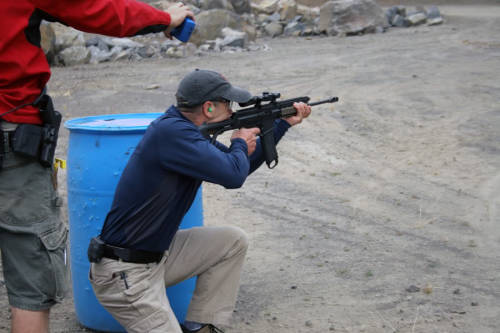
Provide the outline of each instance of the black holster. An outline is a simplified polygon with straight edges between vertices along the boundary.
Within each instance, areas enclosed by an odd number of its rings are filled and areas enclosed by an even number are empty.
[[[20,124],[16,129],[12,142],[12,150],[16,153],[35,158],[37,158],[42,166],[47,167],[51,167],[54,160],[54,156],[57,143],[59,129],[61,121],[61,114],[54,109],[52,100],[49,95],[43,94],[33,105],[39,107],[43,125],[41,126],[29,124]]]
[[[103,257],[104,255],[105,247],[105,243],[98,237],[93,237],[90,242],[87,253],[89,262],[94,263],[99,263]]]

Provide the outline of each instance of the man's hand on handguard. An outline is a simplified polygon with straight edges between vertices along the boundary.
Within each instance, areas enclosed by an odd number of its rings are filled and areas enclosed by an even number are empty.
[[[257,136],[260,132],[260,128],[242,128],[234,131],[230,140],[238,138],[244,139],[247,144],[248,150],[248,155],[250,155],[254,152],[256,148]]]
[[[297,114],[294,116],[283,119],[286,121],[292,126],[296,125],[302,122],[303,119],[308,117],[310,115],[311,111],[311,107],[305,103],[301,102],[299,103],[294,103],[293,107],[297,110]]]
[[[194,14],[183,2],[179,2],[165,10],[170,14],[171,20],[170,24],[164,32],[165,36],[170,39],[172,39],[171,33],[173,29],[177,27],[182,24],[186,17],[188,17],[194,20]]]

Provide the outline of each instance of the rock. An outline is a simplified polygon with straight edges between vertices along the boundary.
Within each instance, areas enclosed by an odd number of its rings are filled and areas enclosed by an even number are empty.
[[[112,47],[119,46],[123,48],[123,49],[134,48],[140,48],[144,46],[143,44],[134,41],[128,38],[105,38],[104,41],[109,45]]]
[[[396,15],[391,22],[391,25],[397,27],[407,27],[410,25],[408,21],[403,17],[397,14]]]
[[[231,0],[231,3],[234,9],[235,13],[240,14],[240,15],[246,13],[251,13],[251,4],[250,0]]]
[[[305,29],[305,24],[304,24],[297,19],[295,19],[287,24],[284,29],[283,34],[287,36],[300,36]]]
[[[298,5],[297,8],[297,15],[301,15],[304,21],[309,22],[311,22],[320,17],[320,8],[318,7],[309,7],[302,5]]]
[[[104,51],[100,49],[96,46],[95,45],[91,45],[87,47],[91,54],[91,58],[89,61],[90,63],[95,64],[102,62],[109,61],[111,58],[111,53],[109,52]]]
[[[89,63],[91,57],[91,53],[88,49],[83,46],[72,46],[65,49],[59,53],[59,59],[65,66],[69,66]]]
[[[443,23],[443,19],[437,6],[431,6],[427,12],[427,24],[431,26],[432,25],[436,25],[441,24]]]
[[[422,13],[426,15],[427,17],[427,12],[424,7],[419,5],[420,6],[416,6],[414,12],[417,13]]]
[[[43,21],[40,26],[41,42],[41,47],[46,57],[49,64],[53,64],[55,60],[56,52],[56,37],[55,32],[51,24]]]
[[[138,49],[137,48],[137,53],[143,58],[149,58],[153,57],[156,53],[156,49],[152,46],[150,45],[148,46],[144,46]]]
[[[437,18],[441,17],[440,11],[439,11],[438,7],[434,6],[431,6],[427,12],[427,18],[430,19]]]
[[[55,45],[56,51],[59,52],[67,48],[74,46],[84,46],[85,42],[83,32],[81,32],[72,28],[69,28],[62,28],[54,30],[56,34]]]
[[[442,24],[444,21],[442,17],[439,17],[435,18],[427,19],[427,25],[431,26],[436,25]]]
[[[319,7],[329,1],[327,0],[296,0],[298,5],[301,5],[309,7]]]
[[[94,46],[98,47],[101,51],[104,51],[109,52],[109,48],[108,44],[104,41],[102,37],[98,36],[94,36],[86,40],[85,45],[87,47]]]
[[[160,0],[150,4],[156,8],[165,11],[171,6],[172,6],[173,3],[169,1],[164,0]]]
[[[387,22],[391,23],[396,15],[398,15],[397,10],[398,10],[397,6],[393,6],[393,7],[388,8],[385,13],[387,20]]]
[[[252,11],[256,14],[264,13],[265,14],[272,14],[278,10],[279,0],[263,0],[262,2],[258,3],[251,3]]]
[[[222,43],[223,46],[228,46],[244,48],[245,47],[248,40],[248,37],[246,33],[241,31],[237,31],[227,27],[226,27],[222,29],[223,40]]]
[[[413,14],[406,17],[406,19],[412,27],[413,26],[422,24],[426,22],[427,18],[426,14],[419,12],[420,13]]]
[[[265,21],[270,22],[279,22],[281,19],[281,15],[277,12],[276,12],[271,15],[267,16],[267,20]]]
[[[383,10],[374,0],[333,0],[324,4],[320,9],[319,31],[332,35],[342,34],[349,35],[371,32],[375,32],[377,26],[387,27],[387,20]]]
[[[277,22],[271,22],[264,26],[264,29],[266,33],[266,34],[272,37],[275,37],[281,35],[283,32],[283,27],[281,23]]]
[[[297,16],[297,3],[293,0],[279,0],[279,7],[278,11],[280,15],[280,19],[284,21],[288,21],[292,19],[296,16]]]
[[[414,285],[412,285],[407,288],[406,289],[407,292],[411,293],[415,293],[420,291],[420,288]]]
[[[257,32],[256,28],[252,24],[245,22],[242,26],[242,31],[244,31],[247,35],[248,42],[249,41],[255,41],[257,37]]]
[[[242,24],[240,17],[231,11],[220,9],[212,9],[200,13],[196,18],[197,23],[194,31],[189,41],[199,46],[208,40],[214,40],[221,35],[221,32],[224,27],[228,27],[237,30],[241,30]]]
[[[175,58],[182,58],[183,56],[183,52],[180,48],[174,47],[173,48],[169,48],[166,53],[168,57]]]
[[[199,5],[200,9],[204,10],[217,9],[224,9],[232,11],[234,10],[233,6],[231,2],[227,0],[200,0]]]

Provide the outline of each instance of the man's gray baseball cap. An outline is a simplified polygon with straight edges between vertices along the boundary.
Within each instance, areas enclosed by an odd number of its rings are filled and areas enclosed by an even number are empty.
[[[233,86],[220,74],[214,71],[197,69],[184,77],[180,83],[176,94],[177,102],[177,106],[182,107],[192,107],[200,105],[207,101],[215,101],[223,99],[240,103],[247,102],[252,96],[249,92],[241,88]]]

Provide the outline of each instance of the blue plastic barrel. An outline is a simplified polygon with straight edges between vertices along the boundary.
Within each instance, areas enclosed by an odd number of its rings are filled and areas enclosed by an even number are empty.
[[[67,164],[67,179],[71,267],[74,301],[77,319],[84,326],[98,331],[115,332],[125,332],[123,328],[98,302],[88,279],[89,263],[87,257],[87,249],[90,239],[100,233],[107,213],[111,206],[115,190],[121,174],[129,158],[145,132],[148,125],[161,114],[152,113],[148,114],[127,114],[94,116],[69,120],[64,125],[70,131]],[[183,322],[195,287],[196,278],[191,278],[167,289],[167,294],[172,308],[179,322]],[[187,228],[203,225],[201,187],[190,209],[182,221],[180,228]]]

